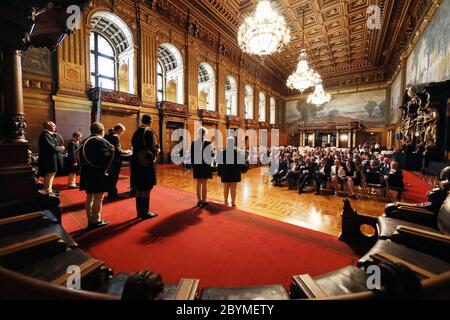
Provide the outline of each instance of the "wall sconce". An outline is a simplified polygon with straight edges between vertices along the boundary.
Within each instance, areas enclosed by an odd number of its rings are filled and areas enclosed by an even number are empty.
[[[340,141],[344,142],[348,141],[348,134],[341,134],[340,137]]]
[[[308,137],[308,141],[312,142],[314,139],[314,135],[313,134],[309,134]]]

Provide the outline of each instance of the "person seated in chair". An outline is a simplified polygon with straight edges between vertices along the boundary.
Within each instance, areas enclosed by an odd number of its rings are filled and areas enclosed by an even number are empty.
[[[303,161],[302,156],[298,156],[294,158],[294,162],[291,163],[291,167],[288,171],[285,177],[288,182],[288,187],[290,191],[294,186],[298,184],[298,180],[300,173],[300,167],[303,163]]]
[[[403,177],[402,170],[398,168],[398,162],[394,161],[391,164],[391,169],[388,175],[383,177],[387,183],[387,187],[390,188],[395,189],[397,192],[397,200],[400,200],[404,187]]]
[[[331,167],[328,165],[328,161],[326,157],[323,157],[320,162],[320,164],[315,167],[315,173],[314,178],[316,181],[316,195],[320,195],[320,190],[321,184],[326,183],[327,182],[330,176]]]
[[[338,191],[338,186],[340,185],[341,190],[342,189],[345,182],[346,173],[339,159],[335,159],[334,164],[331,169],[331,180],[333,187],[335,191],[335,195],[337,195]]]
[[[310,157],[306,157],[304,165],[300,166],[300,172],[298,182],[298,193],[301,194],[306,183],[311,181],[314,170],[314,163],[311,162],[311,158]]]
[[[370,162],[370,166],[366,171],[366,183],[369,184],[376,185],[380,185],[380,175],[381,177],[380,169],[375,160],[371,160]]]
[[[345,183],[347,186],[349,190],[350,194],[349,198],[356,198],[354,191],[354,186],[360,184],[360,177],[358,177],[358,173],[355,166],[354,162],[349,159],[346,162],[345,168],[344,168],[346,176],[345,177]]]
[[[275,186],[281,186],[281,182],[283,178],[286,174],[288,170],[290,162],[291,162],[290,158],[290,154],[286,154],[284,157],[280,156],[280,161],[278,170],[273,174],[273,180],[272,180],[275,184]]]

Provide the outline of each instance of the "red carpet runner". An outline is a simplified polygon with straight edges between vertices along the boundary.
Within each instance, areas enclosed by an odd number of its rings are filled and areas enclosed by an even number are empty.
[[[423,181],[414,174],[410,172],[403,170],[404,184],[407,191],[404,196],[406,202],[423,202],[427,201],[426,197],[426,193],[433,188],[428,183]]]
[[[145,221],[135,220],[134,198],[104,204],[103,218],[110,220],[111,224],[105,228],[83,233],[76,238],[77,242],[93,256],[104,261],[116,272],[131,272],[148,268],[162,274],[164,282],[177,283],[181,277],[201,279],[200,286],[228,286],[274,284],[281,283],[288,289],[292,275],[306,273],[318,275],[356,262],[356,257],[350,249],[334,237],[213,203],[205,209],[193,208],[196,203],[196,197],[192,194],[158,186],[153,191],[151,209],[160,214],[157,218]],[[64,190],[61,194],[63,213],[63,226],[71,232],[81,229],[85,226],[85,215],[83,209],[85,194],[76,190]],[[124,179],[119,182],[121,192],[126,191],[128,180]],[[57,178],[57,182],[64,183],[66,178]]]
[[[176,283],[181,277],[201,279],[201,286],[223,286],[256,285],[282,283],[287,289],[292,275],[306,273],[318,275],[356,262],[356,255],[343,243],[338,241],[335,237],[262,217],[239,210],[213,204],[204,209],[193,208],[197,200],[193,194],[157,186],[152,193],[151,209],[161,215],[157,218],[143,222],[135,219],[134,198],[104,204],[103,218],[110,220],[111,224],[105,228],[80,234],[75,240],[94,257],[103,260],[116,272],[131,272],[148,268],[162,274],[164,282]],[[63,225],[70,233],[84,228],[86,224],[84,209],[85,193],[77,190],[63,190],[61,194],[63,213]],[[405,171],[405,185],[409,188],[405,198],[412,201],[423,201],[425,192],[432,188],[412,174]],[[120,192],[126,192],[129,185],[128,178],[121,178],[118,185]],[[65,189],[66,177],[56,178],[56,188]]]

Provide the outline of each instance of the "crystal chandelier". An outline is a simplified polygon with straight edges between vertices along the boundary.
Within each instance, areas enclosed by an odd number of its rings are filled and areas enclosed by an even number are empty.
[[[314,70],[309,67],[307,60],[307,55],[305,49],[300,49],[300,56],[297,68],[295,72],[288,77],[287,82],[287,86],[292,89],[297,89],[302,92],[315,84],[318,74]]]
[[[310,68],[308,64],[307,57],[306,49],[302,48],[300,52],[299,60],[296,71],[288,77],[287,82],[287,86],[292,89],[297,89],[302,92],[312,86],[319,81],[320,77],[314,70]],[[302,25],[303,23],[302,30],[302,47],[304,47],[304,10],[303,8]]]
[[[271,6],[270,1],[266,0],[261,0],[257,5],[255,14],[247,18],[244,23],[240,26],[238,34],[238,43],[243,51],[250,54],[261,55],[261,56],[271,54],[279,50],[290,41],[290,32],[286,25],[284,18],[276,13]]]
[[[321,80],[317,83],[316,83],[314,92],[308,96],[307,102],[314,105],[319,106],[330,101],[331,99],[331,95],[326,93],[325,92],[323,88],[322,82]]]

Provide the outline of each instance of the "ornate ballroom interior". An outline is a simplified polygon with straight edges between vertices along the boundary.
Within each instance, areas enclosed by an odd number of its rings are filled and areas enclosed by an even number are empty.
[[[0,299],[122,300],[317,300],[450,299],[450,37],[450,0],[83,0],[3,0],[0,7]],[[213,160],[205,165],[193,162],[196,139],[209,142]],[[231,148],[245,160],[238,168],[218,159]],[[153,157],[145,166],[140,158],[139,143]],[[85,147],[91,141],[105,144],[105,153]],[[152,184],[142,188],[136,181],[144,181],[150,173]],[[105,190],[88,191],[107,180]],[[227,170],[237,170],[238,179],[227,177]],[[206,170],[208,177],[198,178],[199,166]],[[108,161],[100,159],[109,152]]]

